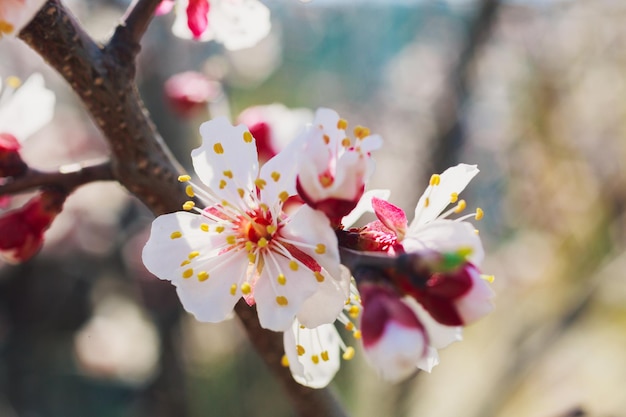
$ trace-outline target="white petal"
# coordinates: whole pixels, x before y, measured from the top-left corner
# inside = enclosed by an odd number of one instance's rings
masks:
[[[402,299],[407,305],[411,307],[422,324],[428,336],[428,342],[431,347],[435,349],[445,348],[452,343],[462,340],[462,327],[458,326],[446,326],[439,323],[416,301],[410,297],[406,297]]]
[[[335,279],[340,279],[341,275],[340,267],[340,262],[337,238],[331,226],[327,217],[321,212],[313,209],[307,205],[303,205],[291,216],[289,222],[284,226],[280,232],[281,237],[313,246],[313,248],[307,248],[295,245],[306,254],[310,256],[330,274]],[[324,253],[320,254],[316,252],[317,245],[322,245],[324,249]]]
[[[429,186],[421,197],[415,209],[415,216],[409,228],[416,228],[435,219],[450,203],[452,193],[460,194],[471,180],[479,171],[476,165],[460,164],[459,165],[449,168],[440,175],[440,183],[435,186]],[[428,198],[429,203],[427,207],[425,206],[426,198]]]
[[[229,50],[237,50],[251,47],[255,45],[269,34],[271,28],[270,17],[270,12],[268,8],[260,2],[256,0],[212,0],[209,15],[209,30],[213,30],[214,37],[217,42],[223,43],[225,48]]]
[[[4,132],[12,134],[21,142],[33,134],[51,121],[54,113],[55,99],[55,94],[44,86],[44,79],[41,74],[35,73],[28,78],[21,87],[18,88],[0,108],[0,132]]]
[[[198,320],[214,322],[225,320],[242,293],[238,290],[235,296],[231,295],[230,290],[233,284],[239,285],[245,277],[248,260],[245,251],[219,254],[219,248],[224,242],[225,234],[208,233],[200,230],[200,224],[207,221],[200,216],[185,212],[179,212],[160,216],[153,221],[150,237],[143,250],[142,258],[146,268],[160,279],[169,280],[177,287],[178,294],[185,309],[196,316]],[[202,271],[209,273],[209,278],[201,282],[197,275]],[[173,232],[180,232],[182,236],[178,238],[171,238]],[[191,269],[191,276],[184,278],[184,272]],[[194,251],[199,251],[199,256],[189,256]]]
[[[369,347],[364,349],[366,359],[378,372],[383,379],[393,382],[397,382],[408,377],[418,370],[416,365],[426,353],[426,349],[425,340],[423,332],[416,328],[408,328],[399,324],[394,321],[390,321],[386,324],[384,332],[377,343]]]
[[[478,271],[475,271],[475,273],[472,277],[472,287],[470,291],[457,300],[456,307],[465,324],[469,324],[481,318],[492,311],[494,309],[494,305],[491,300],[495,295],[494,291],[488,283],[480,277]]]
[[[441,252],[454,252],[466,248],[471,248],[472,252],[467,259],[478,267],[484,258],[484,252],[480,238],[475,232],[474,226],[467,222],[461,222],[445,220],[436,220],[415,229],[411,229],[402,243],[406,251],[409,252],[425,249],[431,249]]]
[[[285,352],[289,361],[289,366],[295,380],[301,384],[313,388],[322,388],[329,384],[340,367],[340,338],[334,325],[328,324],[312,329],[301,328],[296,319],[291,328],[284,333],[284,344]],[[297,353],[297,344],[304,348],[304,354],[299,357]],[[321,351],[326,351],[328,355],[328,361],[322,360]],[[312,355],[316,355],[319,359],[316,364],[312,359]]]
[[[439,364],[439,358],[438,351],[434,348],[428,345],[426,354],[419,360],[416,364],[418,368],[430,373],[435,366]]]
[[[17,35],[23,27],[29,23],[37,12],[44,4],[46,0],[2,0],[0,3],[0,21],[5,21],[13,26],[13,30],[9,35]]]
[[[254,294],[259,320],[262,327],[274,331],[284,331],[289,328],[297,313],[301,308],[305,300],[309,298],[318,288],[318,283],[312,271],[299,262],[296,272],[290,268],[290,260],[278,254],[269,255],[265,254],[263,271],[254,288]],[[287,278],[282,286],[278,281],[278,277],[281,272]]]
[[[255,140],[243,133],[249,132],[243,124],[233,127],[225,117],[220,117],[200,125],[200,131],[203,141],[199,148],[193,150],[191,154],[194,168],[201,181],[206,184],[209,188],[221,198],[231,202],[240,200],[237,189],[242,189],[246,194],[254,188],[254,182],[258,174],[258,161]]]
[[[372,200],[375,197],[387,201],[390,195],[390,190],[377,189],[366,191],[361,198],[354,209],[347,215],[343,217],[342,223],[345,228],[351,227],[363,214],[368,213],[373,213]]]
[[[342,311],[349,294],[351,274],[349,270],[341,265],[341,279],[337,280],[331,278],[324,272],[324,281],[320,283],[316,292],[305,301],[297,315],[297,317],[301,324],[309,328],[314,328],[323,324],[333,323]]]

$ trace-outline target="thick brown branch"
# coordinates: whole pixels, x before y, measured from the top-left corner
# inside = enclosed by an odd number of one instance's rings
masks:
[[[134,69],[135,71],[134,59],[140,50],[140,42],[150,23],[161,0],[135,0],[129,7],[106,47],[107,53],[123,62],[133,63],[133,65],[128,64],[128,68],[133,70],[131,76],[134,77]]]
[[[11,178],[5,183],[0,186],[0,196],[19,193],[43,187],[52,187],[63,190],[68,194],[78,187],[91,182],[114,180],[109,160],[105,162],[99,161],[84,163],[74,164],[63,166],[57,171],[53,172],[46,172],[30,169],[22,176],[15,178]]]

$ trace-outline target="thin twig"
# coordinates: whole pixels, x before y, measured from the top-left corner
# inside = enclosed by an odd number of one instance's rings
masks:
[[[104,162],[100,161],[94,162],[89,162],[66,165],[53,172],[45,172],[33,169],[29,169],[24,175],[16,178],[11,178],[5,183],[0,185],[0,196],[14,194],[33,190],[42,187],[53,187],[69,193],[78,187],[91,182],[100,181],[107,181],[114,180],[110,162],[108,160]]]

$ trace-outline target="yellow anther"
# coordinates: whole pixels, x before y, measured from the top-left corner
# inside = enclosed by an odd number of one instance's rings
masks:
[[[284,367],[289,367],[289,361],[286,355],[283,355],[281,359],[281,365]]]
[[[271,178],[276,182],[278,182],[281,176],[279,172],[275,171],[274,170],[271,174]]]
[[[352,318],[358,318],[360,312],[360,308],[358,306],[354,305],[352,305],[349,310],[348,313]]]
[[[267,233],[271,235],[277,231],[277,226],[272,224],[273,225],[268,225],[266,228]]]
[[[10,88],[15,89],[19,88],[22,85],[22,81],[16,76],[10,76],[5,79],[6,83]]]
[[[430,179],[429,185],[431,186],[435,186],[440,184],[440,175],[436,174],[433,174]]]
[[[230,294],[234,296],[235,295],[236,295],[237,290],[237,286],[236,284],[232,284],[230,288]]]
[[[277,278],[277,282],[281,285],[285,285],[286,283],[286,279],[285,275],[281,273],[282,274],[279,274]]]
[[[479,230],[477,229],[475,229],[474,232],[476,235],[479,235]]]
[[[222,199],[221,204],[223,207],[227,207],[230,206],[229,202],[227,200],[223,200]]]
[[[173,239],[177,239],[182,237],[182,233],[179,231],[175,231],[171,233],[170,238]]]
[[[345,328],[347,331],[351,331],[353,330],[355,326],[354,327],[354,323],[350,322],[348,322],[345,324]]]
[[[481,278],[486,281],[490,283],[493,283],[495,280],[495,276],[493,275],[481,275]]]
[[[223,170],[223,175],[228,178],[231,179],[233,178],[233,174],[231,170],[225,170],[224,172]]]
[[[4,20],[0,20],[0,38],[2,34],[9,34],[13,32],[14,30],[14,26],[10,23]]]
[[[194,269],[190,268],[183,271],[182,276],[184,278],[190,278],[193,274],[193,270]]]
[[[224,152],[224,150],[222,144],[218,142],[219,143],[214,144],[213,148],[215,153],[218,154],[223,154]]]
[[[263,237],[258,240],[257,245],[260,248],[265,248],[268,244],[268,242],[266,238]]]
[[[264,186],[266,185],[266,181],[261,178],[257,178],[254,182],[257,188],[261,190],[263,190]]]
[[[236,242],[236,236],[234,235],[230,235],[226,237],[226,240],[227,244],[232,245],[234,245]]]
[[[320,255],[325,253],[326,252],[326,248],[325,245],[320,243],[316,245],[315,252]]]
[[[241,286],[241,290],[244,295],[246,295],[250,293],[252,289],[250,284],[246,282],[244,282]]]
[[[284,203],[289,197],[289,195],[287,191],[281,191],[278,196],[280,200],[280,201]]]
[[[200,252],[198,251],[193,251],[189,253],[188,257],[190,260],[195,258],[199,256],[200,254]]]
[[[250,263],[254,264],[256,261],[256,255],[253,253],[248,253],[248,258]]]
[[[330,141],[330,137],[329,136],[325,134],[324,136],[323,134],[323,137],[324,143],[328,145]]]
[[[362,127],[364,126],[357,125],[354,129],[354,136],[358,138],[358,139],[362,139],[370,135],[370,130],[366,127]]]
[[[468,247],[463,247],[457,250],[457,254],[462,257],[466,258],[470,256],[474,251],[472,247],[466,246]]]
[[[297,346],[296,344],[296,349],[298,356],[301,356],[305,354],[305,349],[302,345],[298,344]]]
[[[329,361],[329,355],[328,351],[322,351],[320,357],[321,355],[322,360],[326,362]]]
[[[430,203],[430,201],[429,197],[426,197],[424,203],[424,207],[429,207]]]
[[[277,296],[276,299],[277,304],[281,306],[287,306],[288,304],[288,299],[284,296]]]
[[[455,213],[461,213],[467,206],[467,205],[465,200],[460,200],[454,210]]]
[[[208,232],[209,230],[209,225],[205,223],[204,223],[200,225],[200,229],[205,232]]]
[[[351,146],[351,142],[349,138],[347,138],[347,137],[343,139],[341,143],[342,145],[342,146],[346,147],[350,147]]]
[[[240,188],[238,188],[237,191],[240,198],[243,198],[245,194],[245,193],[244,189]]]
[[[205,271],[200,271],[197,275],[198,281],[202,282],[207,280],[209,278],[209,274]]]
[[[178,177],[178,181],[181,182],[186,182],[191,180],[191,177],[188,175],[181,175]]]
[[[321,283],[322,282],[326,279],[325,278],[322,273],[317,271],[317,272],[314,273],[316,280]]]
[[[225,227],[223,226],[217,226],[215,229],[216,232],[218,233],[222,233],[225,229]]]
[[[184,203],[182,207],[184,209],[182,210],[188,211],[192,210],[195,206],[195,203],[192,201],[188,201]]]
[[[361,331],[359,330],[357,330],[353,332],[353,337],[358,340],[361,339],[362,335]]]
[[[342,356],[344,360],[350,360],[354,358],[355,354],[355,350],[353,347],[349,346],[350,347],[347,347]]]
[[[479,221],[484,217],[484,212],[481,208],[477,208],[476,210],[475,219]]]
[[[319,362],[319,356],[317,355],[313,355],[312,354],[311,359],[314,364],[318,364]]]
[[[258,205],[260,206],[259,207],[262,211],[267,212],[269,211],[269,208],[267,204],[263,203],[262,203]]]
[[[226,181],[222,179],[223,180],[220,180],[219,184],[219,188],[222,189],[223,189],[227,186],[227,182]]]
[[[458,193],[454,192],[450,194],[450,203],[456,203],[458,200]]]
[[[291,260],[289,264],[289,268],[294,271],[297,271],[299,267],[298,263],[294,260]]]
[[[249,241],[246,241],[245,245],[245,249],[249,252],[251,252],[253,249],[253,243]]]
[[[348,122],[344,119],[339,119],[337,123],[337,128],[341,130],[345,130],[347,128],[348,124]]]
[[[185,260],[181,262],[180,266],[182,267],[187,265],[191,263],[189,259],[185,259]]]
[[[188,197],[193,198],[195,195],[193,188],[191,185],[187,185],[185,189],[185,191]]]
[[[253,137],[251,133],[249,131],[245,131],[243,134],[243,138],[244,142],[249,143],[250,143],[253,141]]]

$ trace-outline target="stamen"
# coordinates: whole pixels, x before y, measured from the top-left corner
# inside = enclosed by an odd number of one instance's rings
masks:
[[[12,88],[14,90],[18,89],[22,84],[22,82],[19,77],[15,76],[8,76],[5,80],[8,87]]]
[[[322,351],[320,357],[321,355],[322,360],[326,362],[329,361],[329,355],[328,351],[324,350],[326,351]]]
[[[221,181],[220,179],[219,185],[219,189],[223,189],[227,186],[227,182],[226,181],[222,179]]]
[[[277,304],[281,306],[287,306],[288,304],[288,299],[284,296],[277,296],[276,299]]]
[[[195,192],[194,194],[193,186],[189,185],[187,185],[185,189],[186,195],[191,198],[195,197]]]
[[[349,360],[353,359],[355,355],[355,351],[353,347],[350,346],[346,348],[346,349],[342,356],[343,359],[348,361]]]
[[[223,154],[224,152],[224,150],[222,145],[220,142],[216,142],[218,143],[214,144],[213,149],[216,154]]]
[[[351,317],[357,319],[360,313],[360,308],[357,306],[356,305],[352,305],[349,310],[348,313]]]
[[[358,125],[353,129],[354,134],[358,139],[362,139],[368,136],[370,136],[370,131],[367,127],[363,127],[363,126]]]
[[[182,276],[184,278],[190,278],[193,274],[193,270],[194,269],[190,268],[183,271]]]
[[[312,354],[311,359],[314,364],[318,364],[319,362],[319,356],[317,355],[313,355]]]
[[[286,279],[285,275],[281,273],[282,274],[279,274],[277,278],[277,282],[281,285],[285,285],[286,283]]]
[[[305,349],[302,345],[298,344],[297,346],[296,344],[296,349],[298,356],[301,356],[305,354]]]
[[[289,195],[287,191],[281,191],[278,196],[281,202],[284,203],[289,197]]]
[[[341,143],[342,145],[343,146],[347,148],[351,146],[351,142],[349,138],[348,139],[347,137],[343,139]]]
[[[187,265],[191,263],[189,259],[185,259],[185,260],[181,262],[180,266],[182,267]]]
[[[317,281],[321,283],[322,282],[326,279],[325,278],[321,273],[316,271],[315,273],[314,271],[314,275]]]
[[[345,130],[347,128],[348,124],[348,122],[344,119],[339,119],[337,123],[337,128],[341,130]]]
[[[353,336],[356,340],[360,340],[362,336],[362,334],[360,330],[356,330],[353,332]]]
[[[261,178],[257,178],[254,182],[258,189],[263,190],[264,186],[267,184],[265,180]]]
[[[202,271],[197,274],[198,281],[201,282],[205,281],[209,278],[209,274],[205,271]]]
[[[199,256],[200,254],[200,252],[198,251],[191,251],[188,256],[189,260],[191,260]]]
[[[262,237],[262,239],[261,237],[257,243],[257,246],[260,248],[265,248],[268,244],[268,242],[266,238]]]
[[[493,283],[495,280],[495,276],[493,275],[486,275],[482,274],[481,277],[484,280],[490,283]]]
[[[325,253],[326,252],[326,248],[325,245],[320,243],[316,245],[315,252],[320,255]]]
[[[170,237],[172,240],[177,239],[182,237],[182,233],[179,231],[175,231],[171,233]]]
[[[433,174],[430,179],[429,185],[431,186],[435,186],[440,184],[440,175],[436,174]]]
[[[226,240],[227,244],[232,245],[234,245],[236,242],[236,236],[234,235],[230,235],[226,237]]]
[[[232,284],[230,288],[230,294],[234,296],[235,295],[236,295],[237,290],[237,286],[236,284]]]
[[[289,264],[289,268],[294,271],[297,271],[299,269],[299,265],[298,264],[295,260],[291,260]]]
[[[195,203],[192,201],[188,201],[184,203],[182,207],[184,209],[182,210],[188,211],[192,210],[195,206]]]
[[[252,289],[250,284],[246,282],[244,282],[241,286],[241,290],[244,295],[246,295],[250,293]]]
[[[178,177],[178,181],[181,182],[186,182],[191,180],[191,176],[187,175],[181,175]]]
[[[455,203],[458,201],[458,193],[454,192],[450,194],[450,203],[454,204]]]
[[[272,224],[273,225],[268,225],[266,228],[267,233],[271,235],[275,233],[277,230],[277,226]]]
[[[280,173],[276,171],[273,171],[271,174],[271,178],[276,182],[278,182],[280,178]]]
[[[233,178],[233,174],[231,170],[225,170],[224,172],[223,170],[223,175],[228,178],[231,179]]]
[[[455,213],[461,213],[467,206],[465,200],[460,200],[454,210]]]
[[[209,230],[209,225],[205,223],[204,223],[200,225],[200,229],[205,232],[208,232]]]
[[[249,131],[245,131],[243,134],[243,138],[244,142],[249,143],[250,143],[253,141],[253,137],[251,133]]]
[[[257,258],[256,256],[257,255],[253,253],[249,253],[248,256],[249,262],[253,264],[255,263]]]
[[[478,222],[479,221],[484,217],[484,212],[481,208],[477,208],[476,211],[475,218]]]
[[[324,136],[323,134],[323,139],[325,143],[326,144],[328,145],[330,141],[330,137],[329,136],[325,134]]]
[[[281,365],[284,367],[289,367],[289,362],[287,357],[288,356],[284,354],[281,359]]]

